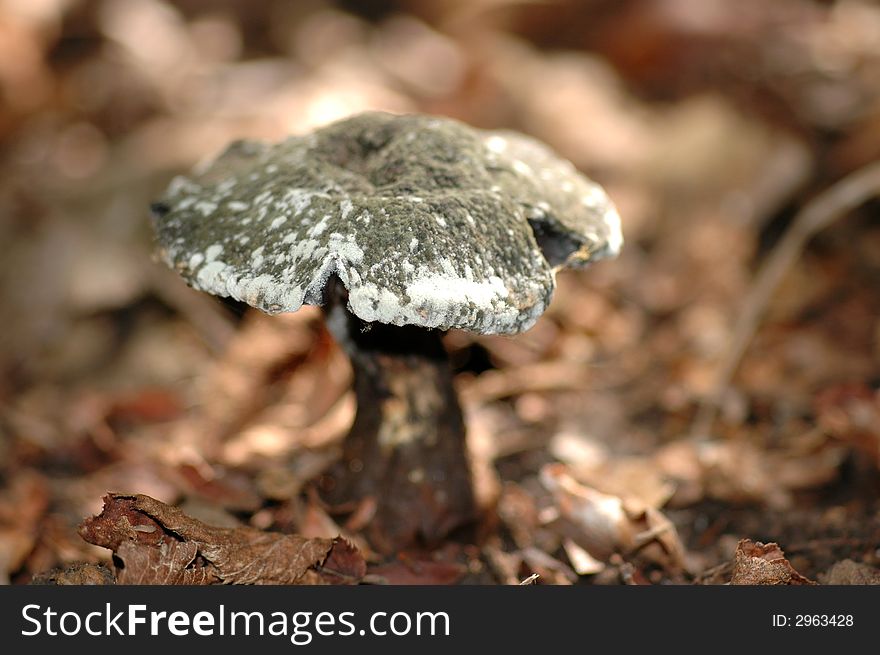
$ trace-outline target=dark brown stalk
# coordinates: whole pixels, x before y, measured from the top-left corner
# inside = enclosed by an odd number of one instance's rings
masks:
[[[345,441],[343,462],[333,475],[333,488],[327,495],[335,502],[375,498],[377,510],[368,532],[375,546],[387,552],[423,541],[429,544],[438,541],[456,527],[472,519],[475,512],[463,419],[452,382],[452,376],[440,332],[412,326],[366,325],[346,310],[344,301],[334,299],[328,310],[328,327],[350,357],[353,364],[357,411],[352,428]]]

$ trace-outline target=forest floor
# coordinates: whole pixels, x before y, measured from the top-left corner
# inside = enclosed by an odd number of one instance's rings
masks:
[[[880,7],[870,1],[756,0],[735,3],[623,2],[488,3],[388,2],[381,14],[357,16],[327,2],[126,2],[31,3],[15,0],[0,9],[0,560],[0,583],[89,579],[98,572],[121,582],[324,581],[331,557],[343,579],[379,583],[581,584],[880,583],[880,219],[879,184],[827,215],[822,229],[802,243],[785,238],[823,194],[880,159]],[[343,517],[321,502],[310,482],[332,466],[355,412],[349,362],[329,335],[317,308],[271,317],[192,291],[156,260],[147,209],[170,179],[239,137],[274,140],[364,109],[444,114],[480,127],[517,129],[545,141],[606,188],[620,210],[626,242],[620,258],[560,275],[552,305],[534,328],[516,337],[485,337],[452,330],[445,337],[464,411],[481,519],[438,546],[382,555],[363,536],[370,503]],[[106,499],[109,515],[139,522],[141,536],[160,526],[192,549],[175,555],[183,568],[205,553],[206,542],[258,570],[247,580],[211,575],[160,580],[128,552],[125,574],[71,565],[120,563],[118,525],[82,521],[101,512]],[[279,575],[260,539],[298,534],[309,548],[295,574]],[[780,285],[761,288],[761,271],[779,265]],[[367,561],[363,567],[333,539],[342,534]]]

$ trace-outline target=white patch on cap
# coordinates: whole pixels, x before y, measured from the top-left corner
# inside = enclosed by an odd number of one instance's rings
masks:
[[[295,311],[301,307],[304,293],[300,287],[287,284],[279,284],[275,277],[269,274],[257,275],[237,275],[232,267],[221,261],[211,261],[203,266],[195,277],[193,283],[196,288],[220,296],[227,296],[264,310],[269,313],[276,313],[282,311]]]
[[[329,249],[337,259],[345,263],[358,264],[362,262],[364,257],[364,251],[357,243],[354,237],[348,234],[334,233],[330,233],[328,244]]]
[[[258,269],[262,266],[264,259],[263,253],[264,249],[264,246],[260,246],[252,252],[251,257],[251,265],[252,269]]]
[[[314,259],[313,254],[320,245],[320,241],[313,239],[303,239],[298,241],[289,254],[293,262],[298,262],[304,259]],[[295,239],[291,239],[292,243]]]
[[[315,197],[327,197],[325,194],[300,188],[293,188],[285,191],[282,200],[282,205],[286,210],[289,215],[298,216],[304,213]]]
[[[195,280],[198,288],[214,293],[219,293],[226,296],[226,286],[225,282],[227,265],[219,261],[210,261],[200,269]]]
[[[223,246],[219,244],[213,244],[206,249],[205,254],[205,260],[208,262],[213,262],[223,251]]]
[[[491,151],[497,153],[502,153],[508,148],[508,140],[497,135],[492,135],[486,139],[485,143],[487,148]]]
[[[522,175],[531,176],[533,172],[530,166],[520,160],[513,160],[512,165],[514,170]]]
[[[308,234],[311,237],[318,237],[326,230],[329,225],[329,219],[332,217],[328,214],[323,217],[318,223],[309,229]]]
[[[608,235],[606,249],[607,256],[612,257],[617,256],[621,250],[623,245],[623,239],[620,216],[615,207],[610,200],[608,206],[602,217],[603,221],[608,228]]]
[[[184,176],[176,176],[171,181],[168,188],[168,195],[175,196],[184,194],[194,194],[201,191],[201,187]]]
[[[441,273],[421,266],[401,296],[372,282],[347,285],[349,289],[348,307],[351,312],[363,320],[396,325],[418,325],[423,327],[444,329],[457,327],[487,334],[520,332],[531,327],[544,310],[546,292],[540,284],[534,283],[525,295],[536,300],[528,306],[522,307],[511,299],[511,292],[500,277],[494,276],[478,281],[457,275],[452,271],[445,270]],[[404,262],[401,268],[412,269],[410,262]]]
[[[354,207],[350,199],[346,198],[340,204],[340,216],[342,220],[346,220],[349,214],[353,211]]]
[[[205,218],[212,214],[217,210],[217,204],[213,202],[203,200],[198,202],[194,204],[194,209],[201,213]]]
[[[601,187],[597,185],[590,185],[588,188],[587,193],[582,196],[581,199],[582,204],[588,208],[595,209],[607,203],[608,199],[607,195]]]

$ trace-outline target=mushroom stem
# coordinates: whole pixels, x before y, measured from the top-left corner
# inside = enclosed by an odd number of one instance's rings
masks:
[[[377,501],[376,513],[370,526],[371,541],[380,549],[389,551],[411,545],[419,541],[436,542],[456,527],[474,518],[475,506],[466,448],[464,423],[452,381],[452,374],[439,332],[418,327],[377,324],[366,325],[347,311],[344,302],[333,302],[329,308],[327,324],[333,335],[351,357],[358,412],[344,444],[343,462],[333,479],[334,486],[328,495],[334,501],[349,501],[372,497]]]

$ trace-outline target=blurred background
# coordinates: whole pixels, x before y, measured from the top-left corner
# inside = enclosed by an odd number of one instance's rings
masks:
[[[538,572],[543,582],[708,582],[716,580],[742,538],[779,542],[798,571],[816,580],[846,558],[868,566],[880,562],[880,204],[873,200],[830,224],[790,266],[709,425],[692,432],[699,405],[712,395],[736,322],[756,275],[802,206],[837,180],[880,159],[880,5],[869,0],[378,0],[374,2],[315,0],[0,0],[0,582],[28,582],[35,573],[78,560],[107,561],[107,552],[80,541],[75,528],[109,490],[146,493],[210,522],[319,535],[357,532],[357,524],[339,525],[305,484],[330,464],[354,414],[348,363],[324,330],[316,308],[276,318],[245,311],[190,290],[154,259],[148,208],[170,179],[239,138],[276,140],[366,109],[443,114],[483,128],[513,128],[545,141],[606,188],[622,214],[626,244],[620,259],[560,275],[554,304],[534,329],[515,338],[446,335],[466,413],[477,485],[488,515],[477,536],[449,543],[419,575],[385,563],[387,580],[507,582]],[[654,555],[631,539],[658,526],[684,547],[664,543]],[[624,512],[586,520],[578,508],[604,497]],[[612,542],[595,545],[590,520],[607,520]]]

